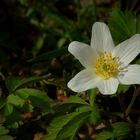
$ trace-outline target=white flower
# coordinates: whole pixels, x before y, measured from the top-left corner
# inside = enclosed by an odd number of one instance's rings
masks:
[[[108,27],[105,23],[97,22],[93,25],[92,30],[92,35],[91,42],[90,46],[86,44],[76,41],[71,42],[68,48],[69,52],[75,56],[81,63],[85,68],[85,69],[78,73],[74,78],[69,81],[68,86],[70,89],[76,92],[80,92],[97,87],[101,93],[106,95],[115,93],[117,90],[119,83],[126,85],[135,84],[140,84],[140,65],[135,64],[131,65],[128,64],[139,54],[140,50],[140,34],[137,34],[133,36],[129,39],[121,43],[115,47]]]

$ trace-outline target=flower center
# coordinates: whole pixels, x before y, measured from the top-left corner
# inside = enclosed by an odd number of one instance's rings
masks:
[[[95,70],[96,74],[100,77],[104,79],[109,79],[111,77],[116,77],[118,75],[119,71],[120,64],[118,62],[117,58],[113,57],[112,54],[113,53],[110,53],[104,52],[101,56],[96,59]]]

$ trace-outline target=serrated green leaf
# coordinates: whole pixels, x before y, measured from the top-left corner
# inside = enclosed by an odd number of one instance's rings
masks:
[[[97,136],[95,140],[107,140],[113,137],[113,133],[108,131],[104,131],[100,133],[97,135]]]
[[[123,122],[117,122],[111,125],[114,129],[114,133],[116,137],[125,136],[123,135],[128,135],[133,131],[134,127],[131,123]]]
[[[10,94],[7,98],[7,103],[12,104],[12,105],[22,107],[23,106],[25,101],[23,99],[16,95],[12,94]]]
[[[12,77],[8,77],[5,82],[9,92],[11,93],[16,90],[20,87],[28,83],[38,81],[44,78],[40,77],[34,77],[24,78],[16,77],[10,76]]]
[[[89,104],[82,99],[82,98],[75,96],[70,96],[69,100],[68,98],[68,103],[80,104],[87,105]]]
[[[28,97],[28,98],[31,102],[32,105],[40,108],[45,112],[47,112],[52,111],[50,105],[51,99],[47,96],[45,92],[35,89],[29,88],[22,88],[24,89],[20,89],[16,91],[16,94],[20,96],[21,97],[22,95]]]
[[[89,114],[88,110],[87,112],[82,113],[78,115],[73,119],[65,126],[63,128],[59,133],[57,139],[62,139],[71,138],[72,139],[73,137],[73,140],[75,136],[77,131],[78,131],[79,128],[85,120],[89,115]]]
[[[86,112],[80,111],[78,111],[80,112],[75,112],[61,116],[60,116],[56,118],[54,118],[54,119],[51,123],[48,129],[48,135],[46,135],[40,140],[57,140],[57,138],[59,134],[60,131],[64,129],[63,128],[72,120],[76,118],[75,117]]]
[[[29,98],[29,92],[26,92],[26,90],[20,89],[18,90],[16,90],[15,93],[17,95],[23,99],[26,100]]]

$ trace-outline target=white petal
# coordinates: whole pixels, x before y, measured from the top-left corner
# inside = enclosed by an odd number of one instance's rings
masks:
[[[92,71],[88,70],[84,69],[86,70],[83,70],[77,74],[74,78],[69,81],[68,86],[70,89],[76,92],[80,92],[85,91],[92,88],[95,88],[97,84],[100,80]]]
[[[113,53],[115,56],[119,57],[120,61],[121,62],[122,62],[124,66],[127,66],[140,52],[140,34],[137,34],[133,36],[129,39],[123,42],[114,48]]]
[[[94,62],[96,59],[97,55],[93,49],[88,45],[77,41],[73,41],[72,44],[71,42],[68,48],[69,52],[75,56],[81,63],[84,67],[92,67],[94,63]]]
[[[127,70],[128,71],[124,73],[124,76],[122,76],[118,77],[120,82],[123,84],[127,85],[136,84],[140,84],[140,65],[134,64],[136,65],[128,65]]]
[[[115,78],[111,78],[107,80],[103,80],[99,82],[97,86],[100,92],[105,95],[110,95],[116,93],[119,83],[119,81]]]
[[[111,52],[113,50],[114,46],[114,45],[110,31],[107,25],[101,22],[97,22],[93,25],[92,30],[92,34],[91,43],[91,47],[95,48],[95,51],[96,49],[98,53],[102,53],[106,51],[109,52]]]

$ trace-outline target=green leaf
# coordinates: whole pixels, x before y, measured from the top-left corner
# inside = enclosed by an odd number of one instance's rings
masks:
[[[100,133],[99,133],[96,138],[95,140],[107,140],[112,138],[113,137],[113,133],[108,131],[104,131]]]
[[[100,115],[96,104],[94,104],[93,108],[92,106],[92,111],[89,116],[89,120],[91,124],[95,124],[101,120],[101,116]]]
[[[26,100],[29,98],[29,92],[25,90],[22,90],[27,88],[21,88],[23,89],[16,90],[15,93],[17,95],[23,99]]]
[[[84,112],[88,111],[92,111],[92,110],[91,106],[87,105],[82,105],[84,106],[77,106],[76,111],[84,111]]]
[[[47,34],[41,34],[37,39],[35,45],[33,49],[33,51],[37,51],[41,50],[41,49],[43,46],[46,35]]]
[[[4,135],[8,133],[10,131],[3,126],[0,126],[0,135]]]
[[[9,132],[9,130],[5,128],[5,127],[0,125],[0,140],[13,140],[13,138],[12,137],[7,135]]]
[[[28,97],[28,98],[31,102],[32,105],[42,109],[45,113],[46,112],[52,111],[50,105],[51,99],[47,96],[45,92],[35,89],[29,88],[22,88],[24,89],[20,89],[16,91],[16,94],[19,96],[25,98],[23,97]]]
[[[14,138],[13,137],[8,135],[3,135],[5,136],[0,136],[0,140],[14,140]]]
[[[22,107],[23,106],[25,101],[23,99],[16,95],[12,94],[8,96],[7,99],[7,103],[17,106]]]
[[[38,81],[44,79],[41,77],[34,77],[24,78],[16,77],[10,76],[12,77],[8,77],[5,82],[6,82],[6,86],[7,86],[9,92],[11,93],[16,90],[20,87],[31,82],[33,82]]]
[[[17,121],[9,122],[8,121],[7,125],[9,129],[14,129],[12,130],[17,129],[19,128],[19,120],[15,120]]]
[[[65,126],[63,128],[59,133],[57,139],[62,139],[71,138],[72,139],[73,137],[73,140],[79,128],[87,118],[89,116],[89,112],[88,111],[83,113],[82,113],[78,115],[73,119]]]
[[[118,90],[117,89],[118,94],[125,93],[127,90],[128,92],[128,90],[130,86],[128,85],[119,85]]]
[[[75,108],[76,106],[77,108],[77,104],[65,103],[61,104],[57,104],[54,106],[53,107],[54,110],[57,115],[59,116],[66,113],[67,112],[72,112]]]
[[[33,112],[34,107],[32,107],[34,106],[29,103],[27,103],[23,105],[22,110],[24,112]]]
[[[92,107],[94,105],[94,101],[96,97],[96,89],[91,89],[87,91],[89,99],[89,102]]]
[[[75,96],[70,96],[69,100],[68,98],[68,103],[80,104],[87,105],[89,104],[82,99],[82,98]]]
[[[114,129],[114,133],[116,137],[120,137],[125,135],[129,135],[133,130],[134,128],[133,124],[125,122],[117,122],[111,125]]]
[[[54,118],[54,119],[51,123],[48,129],[48,135],[46,135],[40,140],[59,140],[57,139],[58,137],[60,132],[64,131],[65,126],[71,122],[69,121],[71,121],[81,114],[86,113],[82,111],[79,112],[75,112],[61,116]],[[87,114],[87,111],[86,112]]]
[[[112,10],[114,11],[110,14],[109,23],[109,27],[113,36],[114,40],[115,39],[117,43],[119,43],[127,39],[133,35],[136,34],[136,21],[134,16],[131,12],[127,11],[124,14],[122,11],[118,10]]]
[[[68,49],[66,48],[59,48],[61,49],[57,49],[53,51],[45,53],[41,55],[34,58],[28,60],[28,62],[34,63],[37,62],[45,61],[53,58],[56,57],[63,55],[67,53],[68,53]]]
[[[16,126],[18,122],[21,121],[21,118],[19,110],[18,112],[17,109],[13,107],[13,109],[11,113],[6,116],[6,121],[5,122],[7,127],[8,125],[8,128],[13,127],[14,125],[14,128],[16,123]]]
[[[4,115],[7,116],[11,114],[12,114],[13,110],[13,105],[7,103],[4,108]]]
[[[67,39],[66,37],[64,38],[65,37],[61,38],[60,38],[57,44],[58,48],[61,48],[65,43]]]

